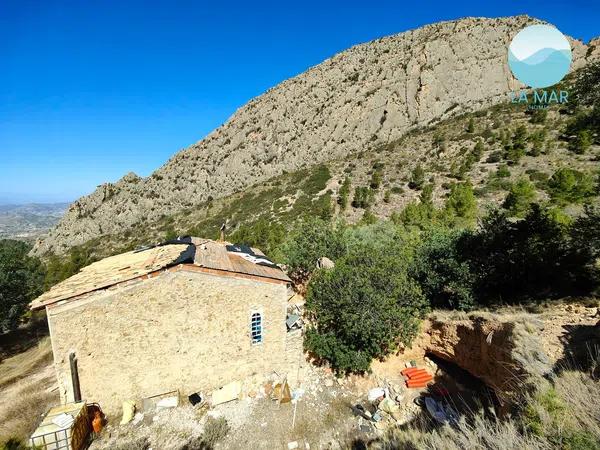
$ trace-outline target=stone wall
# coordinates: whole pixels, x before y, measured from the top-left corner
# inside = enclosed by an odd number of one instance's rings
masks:
[[[138,399],[176,389],[186,395],[200,390],[206,392],[232,381],[269,374],[275,371],[280,374],[296,373],[302,350],[301,333],[288,337],[285,324],[287,297],[287,285],[184,271],[179,271],[110,291],[102,291],[72,302],[47,308],[55,362],[62,401],[73,400],[68,354],[73,351],[77,354],[82,397],[87,401],[100,403],[105,410],[116,411],[125,399]],[[250,316],[253,311],[261,311],[263,318],[263,344],[252,345],[250,337]]]

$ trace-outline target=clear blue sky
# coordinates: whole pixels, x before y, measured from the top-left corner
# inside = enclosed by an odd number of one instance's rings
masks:
[[[179,149],[194,143],[225,121],[237,108],[279,82],[352,45],[434,22],[468,16],[494,17],[526,13],[552,22],[563,32],[586,41],[600,34],[600,1],[557,1],[449,2],[353,1],[241,2],[85,0],[68,2],[60,1],[0,0],[0,203],[34,201],[69,201],[90,192],[103,181],[115,181],[130,170],[146,177]]]

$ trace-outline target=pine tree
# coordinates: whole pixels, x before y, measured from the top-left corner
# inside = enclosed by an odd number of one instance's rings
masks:
[[[409,188],[417,190],[421,189],[425,181],[425,172],[419,163],[413,170],[411,176],[409,183]]]

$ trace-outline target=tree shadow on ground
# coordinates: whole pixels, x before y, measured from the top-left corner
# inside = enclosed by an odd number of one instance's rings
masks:
[[[555,363],[554,370],[557,374],[565,370],[572,370],[574,369],[584,371],[595,370],[594,375],[600,375],[600,368],[598,363],[600,362],[600,321],[595,325],[563,325],[565,332],[560,339],[563,346],[564,356]]]
[[[35,313],[31,318],[27,324],[20,326],[17,330],[0,335],[0,361],[20,353],[24,352],[38,344],[41,339],[49,335],[49,331],[45,313]]]

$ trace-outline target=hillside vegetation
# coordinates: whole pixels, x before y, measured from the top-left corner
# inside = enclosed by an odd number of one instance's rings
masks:
[[[241,107],[228,121],[197,143],[176,153],[167,163],[145,179],[130,172],[116,183],[104,183],[92,193],[74,202],[56,228],[34,246],[34,253],[39,257],[49,252],[62,255],[71,248],[105,236],[121,236],[128,232],[135,235],[139,229],[154,225],[163,216],[171,217],[234,194],[241,194],[253,186],[263,185],[275,177],[350,157],[390,145],[411,131],[465,112],[473,111],[507,101],[507,92],[521,88],[520,83],[510,76],[506,61],[506,49],[513,36],[526,25],[540,21],[526,16],[516,16],[496,19],[470,18],[433,24],[352,47],[294,77],[284,81]],[[571,39],[574,71],[599,57],[600,51],[597,40],[587,44]],[[407,162],[414,161],[416,148],[408,148]]]
[[[187,234],[216,238],[220,226],[227,221],[227,239],[256,244],[271,255],[297,220],[307,216],[342,220],[349,223],[402,216],[404,220],[420,220],[423,209],[420,204],[444,205],[451,198],[448,210],[468,210],[455,225],[474,224],[490,207],[501,206],[510,217],[523,218],[532,202],[544,204],[557,219],[565,221],[582,213],[584,203],[598,204],[599,157],[597,114],[590,98],[576,95],[577,90],[594,93],[594,89],[585,90],[583,75],[578,89],[574,84],[576,75],[559,87],[572,91],[569,105],[550,105],[546,110],[528,111],[525,106],[506,102],[474,113],[463,114],[429,127],[417,129],[402,138],[369,151],[359,151],[344,158],[279,176],[224,198],[212,199],[173,215],[165,215],[153,222],[141,221],[122,233],[89,240],[85,245],[73,247],[66,256],[45,255],[52,269],[51,283],[62,279],[93,260],[145,244]]]

